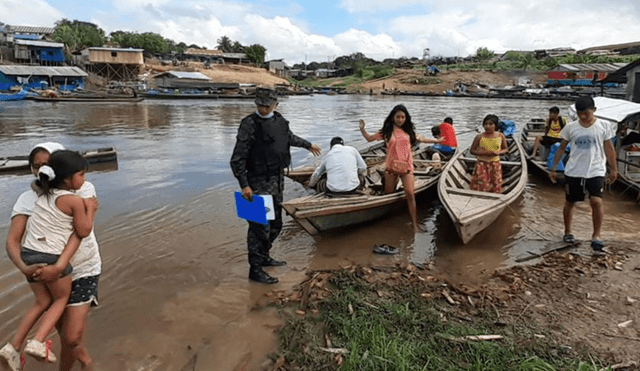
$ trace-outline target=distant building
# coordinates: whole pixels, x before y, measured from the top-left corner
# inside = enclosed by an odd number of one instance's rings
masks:
[[[216,49],[204,49],[190,48],[185,50],[184,54],[187,59],[192,59],[198,60],[202,62],[209,61],[222,64],[225,62],[223,57],[224,53],[220,50]]]
[[[15,39],[45,40],[50,40],[56,28],[48,27],[17,26],[7,25],[2,25],[0,28],[0,43],[13,43]]]
[[[576,52],[573,48],[565,47],[549,49],[540,49],[534,51],[534,57],[537,59],[543,59],[547,58],[560,57],[564,56],[568,54],[576,54]]]
[[[265,63],[267,66],[268,71],[275,74],[279,76],[283,76],[283,77],[287,75],[287,70],[289,69],[286,65],[283,59],[278,59],[280,60],[274,60],[268,61]]]
[[[215,83],[207,76],[199,72],[168,71],[157,75],[153,78],[154,84],[157,88],[172,89],[207,89],[211,90],[230,89],[238,89],[240,84],[234,83]]]
[[[594,86],[597,81],[605,79],[609,73],[613,73],[619,69],[625,67],[628,63],[596,63],[592,64],[561,64],[548,73],[548,77],[547,84],[551,86],[567,85],[576,86]]]
[[[25,40],[15,38],[13,42],[14,46],[14,57],[16,62],[28,64],[37,64],[45,66],[57,66],[62,65],[65,61],[64,48],[64,44],[52,42],[36,40]]]
[[[141,72],[144,62],[143,49],[121,48],[93,47],[82,49],[73,53],[75,64],[83,67],[86,71],[94,73],[110,80],[125,81],[136,80]]]
[[[592,47],[584,49],[578,51],[577,54],[598,55],[627,55],[640,54],[640,42],[629,42],[631,43],[616,44],[601,46]]]
[[[0,90],[8,90],[13,86],[22,85],[28,88],[38,88],[58,86],[60,90],[71,90],[77,87],[83,87],[87,76],[86,72],[77,67],[55,67],[35,66],[13,65],[0,65]]]

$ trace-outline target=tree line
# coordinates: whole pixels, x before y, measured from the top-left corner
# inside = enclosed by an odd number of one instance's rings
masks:
[[[159,54],[164,55],[172,53],[183,54],[188,48],[199,49],[207,49],[194,44],[188,45],[183,42],[177,43],[156,33],[150,32],[141,33],[128,31],[114,31],[107,36],[104,31],[96,25],[92,23],[73,20],[63,19],[55,23],[56,27],[52,37],[54,41],[65,44],[65,53],[68,59],[73,51],[87,47],[100,47],[109,42],[123,48],[132,48],[143,49],[146,57],[151,57]],[[225,35],[218,40],[218,48],[226,53],[245,53],[250,60],[259,65],[264,63],[266,48],[258,44],[243,46],[238,41],[234,42]]]

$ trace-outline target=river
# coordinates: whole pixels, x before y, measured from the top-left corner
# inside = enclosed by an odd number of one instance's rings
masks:
[[[345,264],[393,265],[402,262],[429,262],[455,280],[478,281],[532,248],[561,237],[564,191],[538,175],[531,175],[525,193],[487,230],[466,245],[462,245],[434,190],[418,198],[418,215],[429,231],[414,235],[406,207],[378,221],[357,228],[311,237],[286,216],[284,230],[272,249],[274,257],[287,260],[288,266],[268,269],[281,280],[277,286],[265,286],[247,281],[246,223],[236,217],[232,195],[239,187],[228,166],[240,120],[255,109],[250,100],[148,101],[131,104],[98,104],[3,102],[0,108],[0,157],[27,154],[34,145],[43,141],[58,141],[71,150],[115,146],[118,152],[117,170],[87,173],[87,179],[95,185],[101,202],[95,225],[103,260],[103,273],[100,279],[100,306],[90,312],[85,341],[100,370],[181,370],[197,353],[196,370],[255,370],[278,345],[274,330],[280,323],[274,309],[260,307],[261,300],[271,289],[286,290],[302,280],[309,269],[335,268]],[[394,105],[406,104],[419,133],[429,137],[431,127],[451,115],[461,146],[470,144],[483,117],[490,113],[522,124],[533,117],[545,117],[550,107],[557,104],[566,115],[567,101],[503,100],[432,97],[318,95],[281,98],[279,110],[291,123],[291,131],[328,151],[330,139],[339,134],[347,144],[359,147],[366,145],[358,130],[358,119],[365,119],[369,133],[378,129]],[[23,277],[4,254],[0,254],[0,341],[5,342],[13,335],[20,317],[32,303],[32,295]],[[615,188],[605,195],[606,216],[603,228],[604,240],[634,239],[640,208],[631,196]],[[13,202],[28,188],[31,176],[2,176],[0,183],[0,237],[5,238]],[[591,220],[589,205],[582,202],[575,211],[575,233],[579,239],[589,239]],[[319,162],[306,150],[293,148],[292,155],[293,167]],[[382,243],[399,247],[402,253],[394,257],[372,255],[373,245]],[[308,194],[304,187],[287,180],[284,200]],[[29,370],[55,370],[53,365],[39,365],[29,359]]]

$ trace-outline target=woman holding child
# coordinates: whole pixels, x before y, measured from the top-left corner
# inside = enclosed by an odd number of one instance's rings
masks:
[[[98,279],[101,272],[101,261],[97,241],[92,228],[89,235],[81,240],[76,232],[71,234],[63,252],[58,259],[61,260],[66,251],[74,251],[74,246],[79,246],[69,261],[73,269],[71,276],[71,292],[63,313],[56,325],[61,337],[61,349],[59,369],[63,371],[71,370],[76,360],[86,367],[90,365],[92,360],[82,341],[87,314],[91,306],[97,306],[97,295]],[[66,269],[55,264],[44,266],[27,266],[21,257],[23,237],[28,233],[27,228],[29,218],[34,215],[38,193],[33,189],[22,193],[12,210],[10,227],[7,235],[6,248],[8,256],[20,271],[26,275],[29,281],[36,281],[31,286],[35,285],[39,282],[55,282]],[[21,370],[20,353],[27,334],[22,328],[30,327],[22,324],[12,340],[0,350],[0,358],[4,358],[12,370]],[[36,177],[43,166],[48,164],[52,153],[64,150],[63,146],[57,143],[49,142],[36,145],[29,156],[29,164],[33,173]],[[83,202],[97,208],[98,204],[94,186],[85,180],[78,189],[72,192],[84,199]],[[45,356],[39,359],[46,361],[54,361],[50,342],[46,342]]]
[[[415,133],[415,128],[407,109],[404,105],[397,105],[392,110],[384,121],[382,129],[374,134],[369,135],[365,129],[365,124],[364,120],[359,120],[359,128],[364,138],[369,142],[377,140],[384,140],[387,148],[385,179],[385,193],[390,193],[394,192],[399,178],[401,178],[413,225],[415,232],[423,230],[417,220],[416,204],[414,191],[413,164],[412,146],[419,142],[428,143],[437,143],[438,140],[424,137]]]

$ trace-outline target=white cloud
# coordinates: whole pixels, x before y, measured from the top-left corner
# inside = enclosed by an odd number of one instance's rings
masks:
[[[0,3],[0,21],[10,25],[38,26],[43,27],[53,27],[55,21],[63,18],[64,14],[57,9],[51,6],[45,0],[2,0]]]

